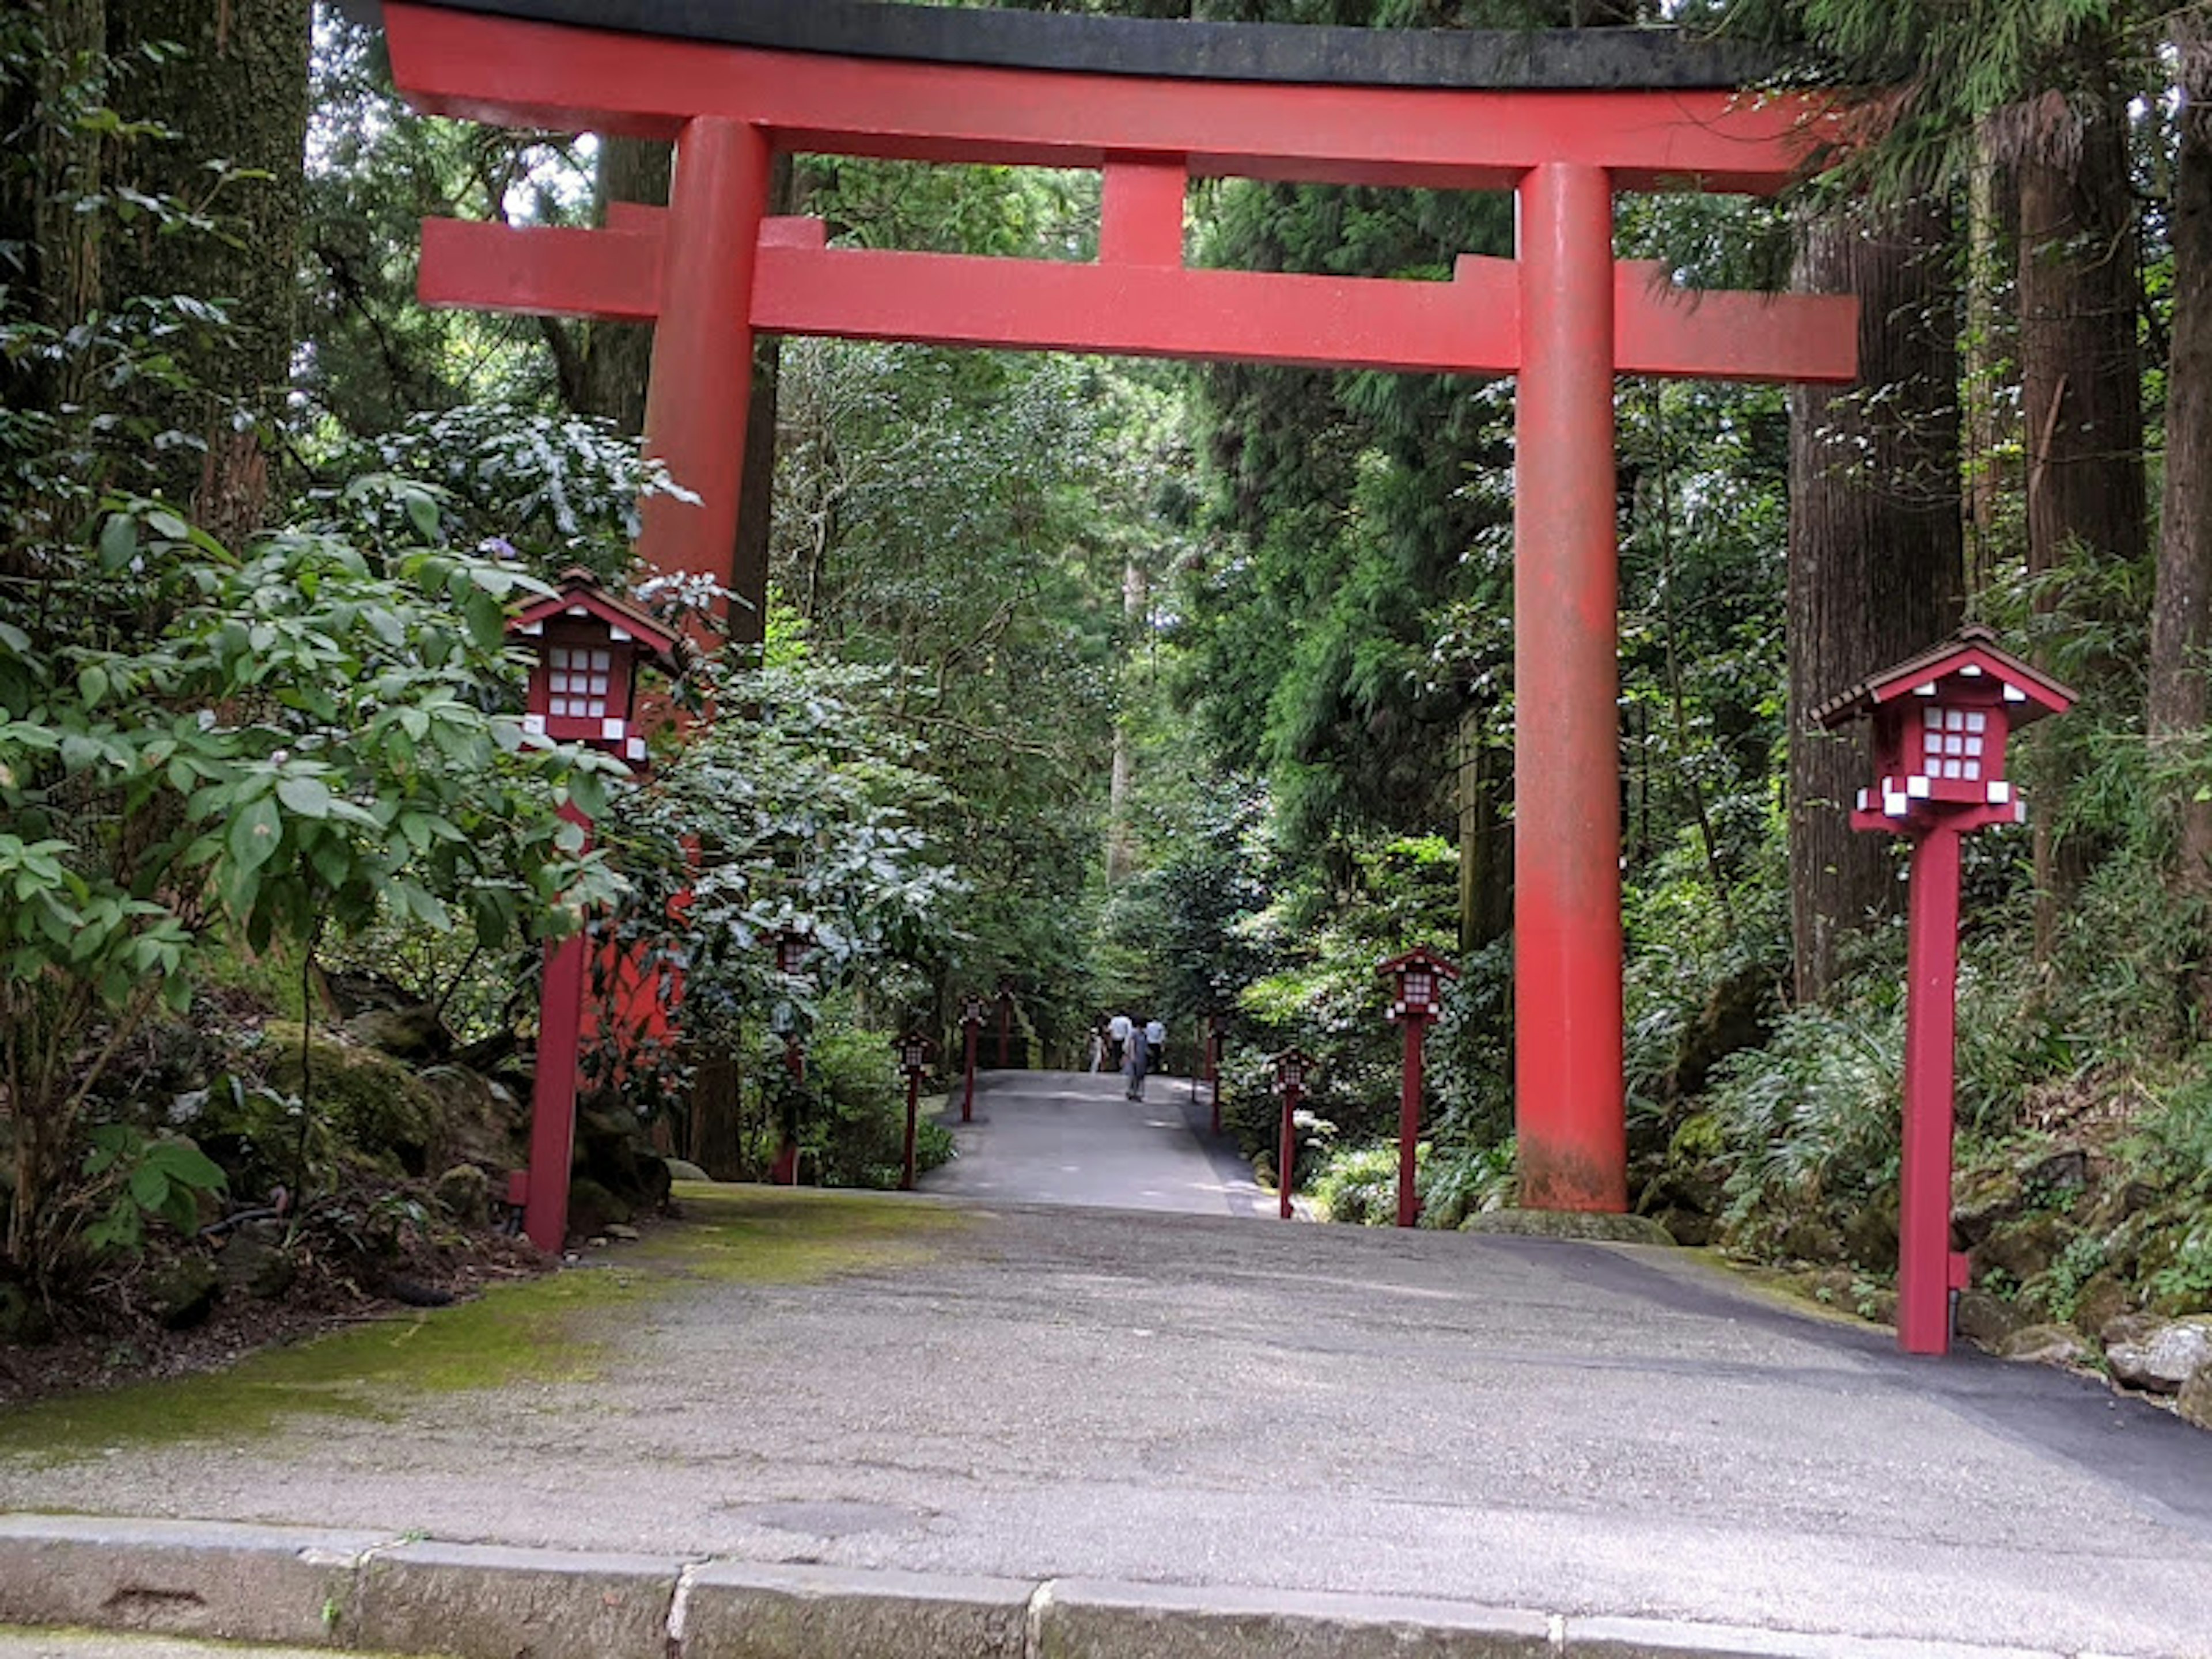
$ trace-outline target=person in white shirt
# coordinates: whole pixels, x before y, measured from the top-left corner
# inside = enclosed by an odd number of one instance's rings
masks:
[[[1164,1067],[1166,1032],[1164,1024],[1156,1018],[1146,1023],[1144,1034],[1148,1050],[1148,1069],[1158,1071]]]
[[[1117,1013],[1109,1023],[1108,1031],[1112,1045],[1111,1061],[1116,1071],[1126,1069],[1128,1041],[1134,1027],[1128,1015]]]

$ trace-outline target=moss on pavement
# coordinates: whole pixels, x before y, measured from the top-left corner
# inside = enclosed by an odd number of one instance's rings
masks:
[[[703,1283],[803,1284],[845,1273],[920,1266],[964,1219],[950,1207],[873,1195],[684,1183],[677,1189],[683,1213],[641,1243],[596,1259],[592,1266],[489,1289],[479,1298],[452,1307],[383,1317],[295,1346],[255,1352],[220,1372],[50,1398],[0,1419],[0,1455],[53,1461],[157,1443],[219,1437],[228,1442],[275,1430],[284,1419],[321,1413],[374,1418],[412,1395],[519,1384],[584,1382],[600,1374],[624,1328],[614,1316]]]

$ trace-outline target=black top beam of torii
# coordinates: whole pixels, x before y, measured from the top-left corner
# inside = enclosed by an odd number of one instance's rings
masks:
[[[425,3],[501,17],[716,44],[854,57],[1187,80],[1495,90],[1689,90],[1752,86],[1773,78],[1781,66],[1770,53],[1747,44],[1704,40],[1667,27],[1508,30],[1407,30],[1267,23],[1224,23],[1066,15],[862,0],[425,0]]]

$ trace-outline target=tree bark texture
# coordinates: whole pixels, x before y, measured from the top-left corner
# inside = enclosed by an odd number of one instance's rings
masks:
[[[2016,467],[2006,459],[2018,444],[2018,405],[2009,398],[2018,348],[2012,309],[2006,299],[2016,266],[2018,196],[2008,160],[1986,119],[1977,127],[1974,169],[1969,181],[1962,387],[1966,406],[1963,425],[1966,551],[1966,586],[1969,597],[1980,593],[1994,579],[2006,557],[2008,524],[2004,505],[2019,498]]]
[[[2124,104],[2117,94],[2104,91],[2072,99],[2050,93],[2026,112],[2024,153],[2019,165],[2020,239],[2019,319],[2031,576],[2140,558],[2144,550],[2147,508],[2137,322],[2140,288],[2138,239]],[[2031,738],[2033,854],[2038,888],[2036,954],[2047,957],[2060,915],[2087,870],[2086,852],[2063,844],[2057,832],[2069,789],[2055,728],[2045,726]]]
[[[1920,204],[1903,210],[1820,218],[1801,228],[1795,287],[1809,291],[1856,293],[1861,301],[1858,388],[1796,387],[1791,393],[1791,496],[1787,605],[1790,721],[1789,829],[1795,985],[1801,1001],[1820,998],[1838,976],[1840,945],[1872,915],[1889,913],[1899,897],[1885,838],[1851,831],[1847,816],[1857,790],[1871,780],[1861,743],[1813,727],[1808,711],[1860,678],[1935,641],[1955,627],[1960,612],[1962,548],[1956,396],[1958,356],[1948,218],[1940,204]]]
[[[2203,740],[2208,710],[2205,653],[2212,629],[2212,30],[2177,29],[2180,70],[2179,142],[2168,228],[2172,253],[2173,322],[2167,373],[2166,442],[2148,671],[2148,729],[2154,757],[2179,764]],[[2192,779],[2184,771],[2178,804],[2180,827],[2174,878],[2183,891],[2212,892],[2212,801],[2196,799]]]
[[[1476,951],[1503,937],[1510,927],[1512,853],[1510,818],[1505,809],[1511,787],[1511,755],[1490,740],[1486,708],[1474,706],[1462,712],[1458,730],[1459,943],[1462,953]]]
[[[623,433],[634,436],[642,433],[653,332],[649,324],[595,322],[577,326],[573,350],[555,349],[564,401],[578,413],[596,415],[612,420]],[[594,221],[604,227],[611,204],[619,203],[666,207],[674,146],[665,141],[608,137],[601,139],[595,179]]]
[[[204,457],[183,452],[161,483],[177,500],[191,499],[199,521],[219,537],[234,538],[259,526],[269,494],[264,455],[258,434],[236,429],[231,410],[269,416],[283,406],[295,340],[295,314],[311,33],[310,0],[107,0],[107,46],[118,58],[141,53],[150,43],[175,42],[184,53],[137,72],[126,89],[131,112],[162,121],[177,137],[136,143],[115,164],[122,180],[213,218],[224,233],[162,232],[149,216],[114,226],[104,252],[103,289],[109,306],[138,295],[185,295],[224,301],[231,325],[191,340],[180,356],[198,386],[187,394],[154,393],[145,411],[206,445]],[[221,178],[206,165],[213,159],[251,177]]]

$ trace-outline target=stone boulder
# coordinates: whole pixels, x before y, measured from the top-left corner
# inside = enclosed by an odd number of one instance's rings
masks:
[[[289,1292],[297,1275],[297,1262],[283,1247],[282,1224],[250,1224],[234,1232],[224,1244],[216,1259],[216,1271],[224,1291],[234,1291],[261,1300],[276,1300]]]
[[[489,1221],[492,1182],[483,1170],[473,1164],[463,1164],[448,1168],[437,1179],[434,1188],[437,1202],[454,1221],[465,1226],[482,1226]]]
[[[1956,1327],[1959,1334],[1990,1352],[2001,1352],[2006,1341],[2033,1322],[2027,1314],[2014,1305],[1984,1291],[1971,1289],[1961,1293],[1957,1305]]]
[[[2198,1428],[2212,1431],[2212,1364],[2200,1364],[2180,1391],[2177,1400],[2177,1411],[2181,1417]]]
[[[344,1021],[343,1030],[354,1042],[398,1059],[420,1060],[440,1057],[449,1052],[453,1043],[434,1004],[422,1003],[405,1008],[368,1008]]]
[[[2107,1348],[2106,1358],[2114,1381],[2154,1394],[2178,1395],[2197,1373],[2212,1364],[2212,1315],[2163,1322],[2138,1340],[2117,1343]]]
[[[204,1256],[195,1253],[181,1255],[166,1264],[151,1276],[147,1286],[155,1318],[167,1329],[185,1330],[204,1322],[215,1308],[223,1285],[216,1267]]]
[[[2087,1355],[2087,1346],[2078,1334],[2066,1325],[2040,1324],[2024,1327],[2002,1341],[1997,1351],[2006,1359],[2027,1363],[2068,1364],[2080,1363]]]
[[[313,1033],[307,1037],[307,1096],[309,1110],[348,1143],[372,1157],[389,1158],[404,1174],[418,1177],[427,1173],[440,1132],[441,1103],[435,1091],[422,1085],[410,1068],[377,1049]],[[266,1078],[271,1087],[284,1094],[302,1094],[301,1030],[296,1023],[270,1020],[263,1030]]]

